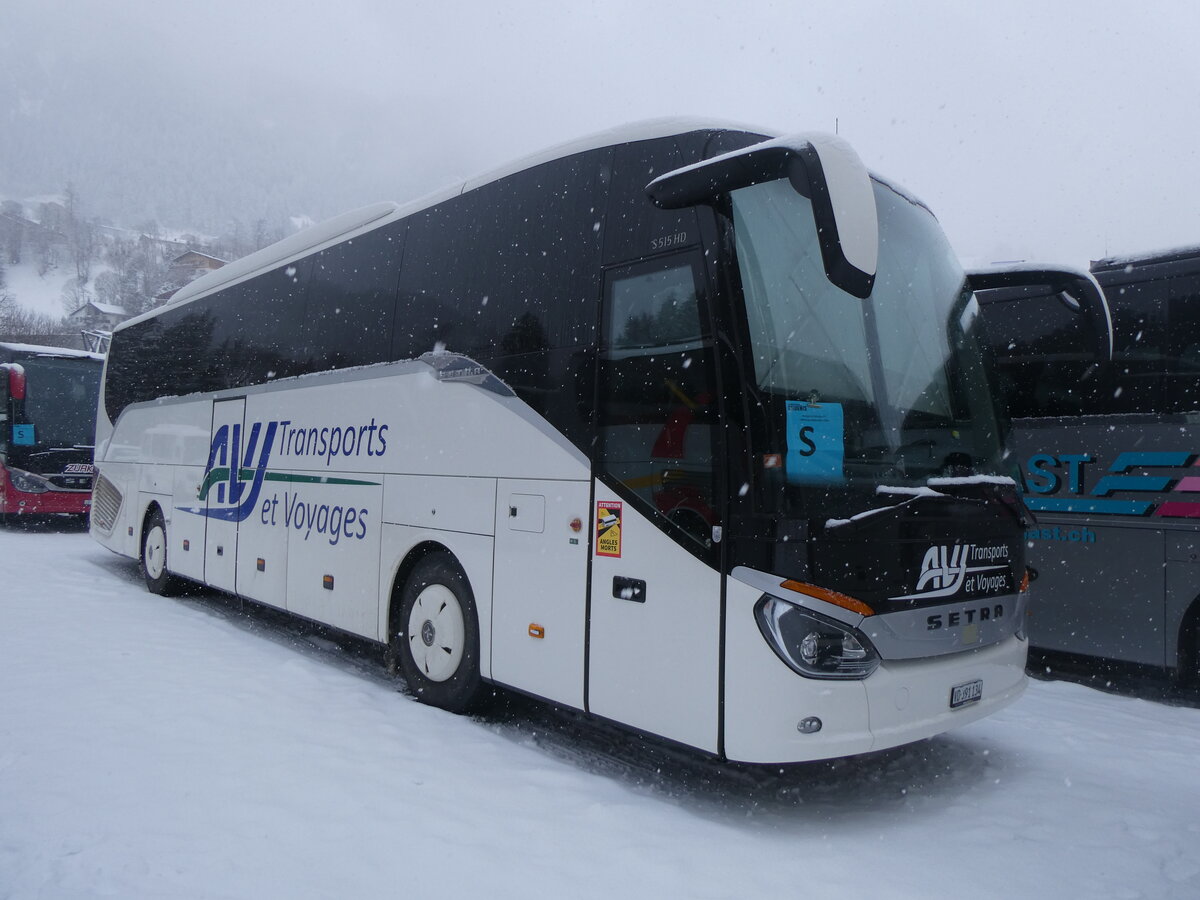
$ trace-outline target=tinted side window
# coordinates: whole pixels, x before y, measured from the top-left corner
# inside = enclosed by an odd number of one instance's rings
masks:
[[[594,342],[599,290],[599,241],[607,167],[607,153],[595,152],[562,159],[519,172],[478,190],[478,269],[484,275],[489,303],[480,310],[480,328],[495,337],[495,350],[502,355]]]
[[[397,359],[416,358],[440,345],[453,352],[468,354],[477,346],[479,331],[476,324],[489,299],[470,269],[475,265],[475,209],[462,196],[414,214],[408,218],[405,251],[399,282],[396,318],[393,334],[392,358]]]
[[[1006,290],[981,292],[980,297],[986,336],[996,364],[999,391],[1006,403],[1009,415],[1014,418],[1081,415],[1101,389],[1102,372],[1092,356],[1089,331],[1083,317],[1063,305],[1056,297],[1037,290]]]
[[[113,422],[126,405],[167,396],[179,396],[258,384],[312,370],[304,330],[306,290],[312,260],[302,260],[174,309],[115,333],[110,349],[106,391],[106,411]]]
[[[396,293],[403,240],[403,225],[397,224],[378,229],[324,250],[315,255],[304,321],[311,369],[318,370],[365,365],[388,361],[391,357],[392,335],[395,317]]]
[[[1094,345],[1086,319],[1068,309],[1057,297],[1028,290],[983,292],[982,298],[986,331],[999,371],[1001,393],[1007,398],[1009,414],[1014,418],[1153,413],[1165,412],[1163,387],[1167,361],[1161,286],[1137,282],[1123,285],[1104,285],[1112,319],[1114,348],[1112,362],[1096,361],[1090,348]]]
[[[1166,376],[1166,400],[1169,411],[1186,412],[1200,410],[1200,275],[1172,279],[1166,283],[1170,367]]]
[[[400,357],[416,357],[440,344],[451,351],[486,360],[575,345],[592,339],[599,288],[598,259],[601,184],[594,154],[585,154],[532,168],[481,187],[410,217],[400,283],[394,352]]]
[[[214,354],[212,343],[217,320],[212,308],[214,298],[205,298],[178,309],[168,311],[116,333],[110,346],[105,395],[107,413],[114,423],[126,405],[161,397],[225,388],[225,372],[219,358]]]
[[[604,262],[611,263],[636,259],[660,252],[678,249],[698,243],[699,234],[695,212],[690,208],[679,210],[661,210],[650,201],[645,190],[647,184],[655,178],[684,164],[673,137],[618,146],[614,152],[612,184],[604,227]]]
[[[1164,324],[1165,302],[1162,282],[1148,282],[1119,285],[1105,284],[1102,280],[1112,316],[1114,347],[1112,364],[1105,367],[1106,377],[1103,391],[1097,394],[1094,407],[1089,411],[1095,414],[1132,413],[1164,413],[1163,383],[1167,366],[1166,337]]]
[[[223,369],[224,387],[243,387],[301,374],[312,370],[305,325],[307,292],[312,270],[312,258],[281,266],[199,302],[213,304],[215,326],[212,335],[212,349]]]

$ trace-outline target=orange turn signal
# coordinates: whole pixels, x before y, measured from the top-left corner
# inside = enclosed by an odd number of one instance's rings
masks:
[[[871,616],[875,614],[873,609],[863,602],[844,594],[817,586],[793,580],[786,580],[781,583],[781,587],[824,601],[864,616]]]
[[[528,628],[528,632],[529,636],[539,639],[543,639],[545,635],[545,629],[539,625],[531,623]]]

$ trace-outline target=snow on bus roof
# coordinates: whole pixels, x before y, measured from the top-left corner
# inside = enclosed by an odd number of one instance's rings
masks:
[[[312,252],[409,215],[509,175],[555,159],[607,146],[703,131],[737,131],[756,134],[770,134],[765,130],[725,121],[681,117],[646,120],[602,131],[540,151],[463,181],[454,183],[402,205],[391,201],[376,203],[328,219],[204,275],[179,290],[167,304],[121,323],[113,331],[119,331],[159,314],[162,309],[171,309],[275,267],[301,258]]]
[[[1152,263],[1170,262],[1200,256],[1200,245],[1193,244],[1137,254],[1113,256],[1094,261],[1091,265],[1092,270],[1108,269]]]
[[[88,358],[100,361],[104,359],[103,355],[79,349],[44,345],[36,345],[13,342],[0,342],[0,349],[18,353],[27,353],[35,355],[81,358]]]

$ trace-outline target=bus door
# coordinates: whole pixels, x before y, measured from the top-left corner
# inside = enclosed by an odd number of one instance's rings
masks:
[[[718,739],[721,577],[715,563],[714,527],[720,525],[713,447],[717,427],[714,352],[702,308],[703,271],[699,253],[689,252],[610,270],[606,275],[603,345],[599,365],[597,480],[591,518],[592,563],[588,656],[588,711],[682,742],[716,751]]]
[[[231,592],[236,590],[237,523],[236,513],[242,501],[246,486],[241,478],[245,403],[245,398],[213,401],[210,453],[202,489],[206,492],[206,526],[204,569],[204,581],[211,586]]]

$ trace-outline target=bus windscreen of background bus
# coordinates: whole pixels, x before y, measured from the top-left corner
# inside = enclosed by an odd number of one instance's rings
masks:
[[[99,356],[69,349],[0,342],[0,403],[4,418],[0,432],[0,516],[83,515],[88,511],[92,484],[95,411],[99,393],[102,360]]]

